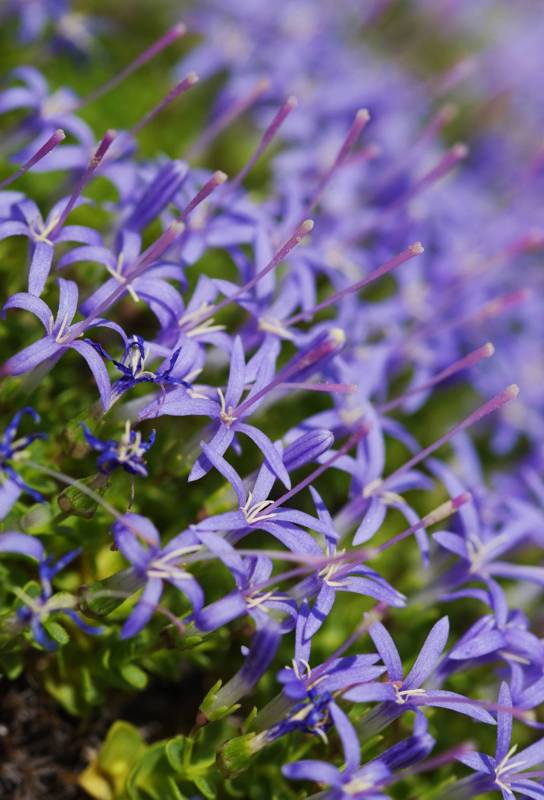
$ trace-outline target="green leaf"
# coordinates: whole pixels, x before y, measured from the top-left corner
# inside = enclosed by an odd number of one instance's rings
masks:
[[[44,681],[45,688],[67,712],[75,716],[79,715],[82,710],[80,701],[77,694],[76,687],[72,684],[51,675],[47,675]]]
[[[147,686],[148,680],[148,676],[141,668],[134,664],[129,663],[121,666],[119,671],[122,678],[132,687],[136,689],[141,690]]]
[[[10,680],[15,680],[22,673],[24,666],[23,654],[19,651],[12,652],[3,652],[0,657],[0,672]]]
[[[90,669],[86,667],[81,667],[81,686],[83,698],[88,705],[98,705],[103,699],[103,694],[95,685]]]
[[[165,746],[165,751],[166,757],[171,767],[177,772],[183,772],[186,766],[187,760],[187,750],[190,758],[190,748],[187,748],[187,741],[186,737],[180,735],[172,739],[168,740]]]
[[[197,788],[208,800],[212,800],[216,797],[216,793],[209,783],[205,778],[196,776],[192,780]]]
[[[134,766],[127,778],[126,789],[131,800],[141,800],[142,795],[139,790],[143,789],[153,800],[167,800],[167,796],[163,790],[166,782],[167,774],[163,767],[165,759],[165,743],[159,742],[151,746],[147,750]]]
[[[128,777],[131,771],[143,758],[146,751],[146,745],[139,731],[129,723],[122,721],[118,721],[113,724],[108,733],[105,741],[96,757],[79,777],[79,784],[89,795],[97,800],[120,800],[124,797]]]
[[[62,626],[53,620],[48,620],[42,624],[46,631],[53,640],[61,646],[66,645],[70,640],[70,636]]]

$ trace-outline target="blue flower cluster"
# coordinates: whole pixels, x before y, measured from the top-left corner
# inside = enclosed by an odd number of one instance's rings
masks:
[[[23,236],[29,247],[27,275],[16,292],[2,298],[3,314],[30,313],[44,329],[3,361],[0,377],[7,381],[30,374],[53,380],[58,362],[80,357],[82,394],[90,369],[98,400],[81,423],[80,448],[95,451],[104,492],[118,467],[131,474],[138,512],[117,510],[75,477],[65,481],[93,496],[114,519],[110,534],[125,568],[106,578],[111,594],[138,595],[120,623],[103,620],[122,639],[131,639],[153,624],[196,630],[202,637],[244,617],[252,634],[239,671],[201,706],[208,719],[238,706],[269,668],[277,670],[278,695],[256,714],[248,747],[253,755],[294,732],[321,741],[322,759],[298,759],[282,766],[286,778],[318,782],[323,799],[386,798],[398,780],[457,761],[474,772],[446,788],[441,797],[462,800],[495,790],[505,798],[544,798],[544,738],[519,751],[511,743],[513,718],[536,732],[543,726],[536,711],[544,699],[544,648],[535,611],[544,583],[544,415],[542,274],[542,15],[535,21],[527,0],[518,3],[414,2],[417,23],[469,38],[477,26],[490,40],[425,82],[405,67],[421,43],[415,37],[395,63],[365,43],[391,13],[392,2],[313,1],[207,0],[187,15],[188,29],[203,34],[177,67],[174,88],[129,131],[95,133],[79,113],[183,36],[186,27],[178,23],[109,83],[83,99],[67,88],[53,89],[32,65],[16,68],[0,95],[0,116],[16,114],[9,142],[15,166],[0,190],[0,240]],[[55,577],[85,550],[86,542],[52,562],[40,538],[20,525],[25,495],[40,503],[52,502],[50,483],[39,491],[26,484],[25,471],[61,482],[68,477],[30,455],[41,432],[16,437],[24,413],[39,424],[37,413],[25,406],[9,422],[0,441],[0,552],[38,564],[39,592],[18,588],[9,630],[49,651],[58,646],[47,627],[60,614],[91,635],[106,630],[86,623],[76,595],[54,590]],[[207,122],[185,160],[139,155],[138,133],[195,85],[200,80],[224,77]],[[189,460],[188,478],[178,477],[180,494],[194,518],[174,535],[160,533],[146,510],[145,482],[156,478],[144,459],[165,438]],[[98,24],[70,13],[69,2],[8,2],[24,39],[39,38],[49,25],[62,46],[88,51]],[[242,120],[260,131],[254,150],[238,175],[193,165],[227,129]],[[432,416],[443,386],[468,392],[475,409],[430,444],[419,442]],[[312,652],[345,594],[363,622],[338,650],[313,667]],[[409,652],[399,652],[392,636],[397,609],[418,609],[428,605],[428,635]],[[445,752],[428,727],[428,708],[440,708],[473,721],[458,749]],[[28,171],[47,173],[66,195],[47,209],[11,185]],[[464,144],[450,144],[456,103],[469,97],[476,121]],[[224,487],[220,508],[202,510],[190,495],[211,476]],[[363,764],[360,743],[386,730],[399,739]],[[271,183],[265,197],[246,189],[246,176],[265,158]],[[449,688],[460,674],[480,670],[487,676],[470,697]],[[496,754],[477,752],[478,726],[497,726]],[[226,574],[230,589],[219,598],[203,567],[211,561]],[[453,641],[444,608],[472,608],[468,625],[457,622]],[[93,200],[86,190],[98,177],[111,191],[106,201]],[[221,253],[222,274],[206,273],[208,254]],[[485,417],[485,444],[478,448],[472,429]],[[290,666],[273,665],[286,647],[292,652]],[[172,590],[186,612],[172,612],[168,602]],[[331,734],[338,737],[342,753],[329,748]],[[407,714],[411,731],[395,722]],[[105,439],[103,424],[117,431]]]

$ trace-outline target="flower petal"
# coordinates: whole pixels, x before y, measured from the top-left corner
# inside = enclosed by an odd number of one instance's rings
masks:
[[[387,630],[382,623],[376,622],[369,629],[369,633],[383,662],[387,669],[388,677],[390,681],[398,681],[402,680],[403,674],[403,668],[399,653],[392,638]]]
[[[111,385],[108,373],[105,365],[101,357],[92,346],[88,342],[76,340],[69,345],[70,348],[76,350],[86,361],[91,371],[96,382],[103,408],[107,410],[111,401]]]
[[[15,553],[30,557],[40,562],[44,561],[45,557],[45,551],[41,542],[36,537],[16,532],[9,532],[0,535],[0,552]]]
[[[28,287],[29,293],[37,297],[41,295],[43,291],[50,272],[54,253],[54,247],[48,242],[40,241],[35,244],[29,269],[28,280]]]
[[[406,689],[418,688],[433,671],[437,665],[441,657],[446,644],[449,633],[449,620],[446,615],[434,625],[427,637],[412,668],[404,681],[404,685]]]
[[[155,611],[162,592],[163,586],[162,580],[154,577],[147,582],[141,597],[123,626],[120,636],[121,639],[125,639],[130,638],[140,632],[151,618]]]

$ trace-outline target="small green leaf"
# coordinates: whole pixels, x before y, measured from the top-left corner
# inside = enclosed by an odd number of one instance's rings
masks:
[[[94,683],[90,670],[86,667],[82,667],[81,672],[81,685],[83,698],[88,705],[98,705],[103,699],[103,695]]]
[[[194,777],[192,781],[200,792],[209,800],[214,800],[216,793],[209,783],[205,778],[201,777]]]
[[[97,800],[121,800],[125,795],[125,790],[128,777],[131,771],[143,758],[146,751],[146,745],[140,733],[135,727],[124,721],[117,721],[112,725],[102,746],[97,756],[79,777],[79,784],[89,795]]]
[[[42,624],[46,631],[53,640],[61,646],[66,645],[70,641],[70,637],[66,630],[59,624],[53,620],[48,620]]]
[[[15,680],[21,673],[24,667],[24,663],[22,654],[19,650],[15,652],[2,652],[0,659],[0,673],[2,673],[10,680]]]
[[[186,766],[187,757],[186,759],[187,751],[186,745],[187,739],[183,736],[180,735],[168,741],[165,746],[165,753],[170,766],[177,772],[183,772]]]
[[[147,674],[139,667],[134,664],[129,663],[121,666],[119,671],[122,678],[132,687],[139,690],[143,689],[147,686],[148,680]]]

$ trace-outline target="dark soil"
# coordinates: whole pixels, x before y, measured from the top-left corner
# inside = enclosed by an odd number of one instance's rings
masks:
[[[117,719],[123,719],[137,726],[148,742],[185,732],[193,726],[198,709],[198,702],[206,691],[199,685],[195,687],[194,676],[192,680],[183,680],[175,684],[154,680],[143,693],[108,698],[92,717],[81,719],[68,714],[36,683],[22,677],[15,681],[0,680],[0,800],[89,800],[89,796],[78,787],[77,778],[99,748],[112,722]]]
[[[90,798],[77,786],[77,776],[86,765],[93,749],[98,747],[111,721],[107,708],[98,720],[79,720],[64,713],[52,699],[38,687],[33,687],[24,678],[14,682],[0,681],[0,688],[0,796],[1,800],[82,800]]]

